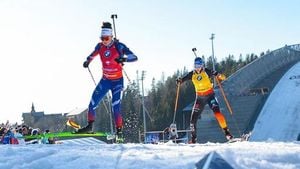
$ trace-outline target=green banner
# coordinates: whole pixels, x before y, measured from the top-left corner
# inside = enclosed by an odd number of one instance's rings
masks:
[[[106,137],[107,135],[107,133],[103,132],[87,133],[80,133],[80,134],[69,132],[59,132],[57,133],[48,133],[37,135],[22,136],[24,137],[22,138],[29,139],[39,139],[45,137],[49,138],[54,137],[58,138],[69,137]]]

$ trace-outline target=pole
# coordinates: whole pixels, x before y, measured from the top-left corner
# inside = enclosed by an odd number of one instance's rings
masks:
[[[233,115],[233,112],[231,107],[226,96],[223,88],[220,82],[217,78],[216,76],[215,78],[217,83],[223,96],[228,109],[231,115]]]
[[[212,57],[213,71],[215,71],[215,61],[214,52],[214,48],[213,41],[215,37],[213,36],[216,34],[212,33],[211,36],[210,40],[212,41]],[[214,78],[214,82],[213,85],[215,86],[216,85],[216,81]]]
[[[141,76],[142,84],[142,98],[143,112],[143,116],[144,130],[144,143],[146,143],[146,130],[147,132],[146,127],[146,118],[144,104],[144,87],[143,83],[145,76],[145,71],[142,71],[142,78]]]
[[[177,87],[176,96],[175,103],[174,112],[173,123],[175,123],[176,114],[177,110],[178,101],[180,86],[180,84],[178,84]]]
[[[229,111],[234,122],[235,126],[238,131],[238,132],[241,137],[241,132],[238,126],[236,121],[233,117],[233,111],[226,96],[223,88],[220,81],[216,78],[218,77],[213,78],[217,80],[216,81],[219,87],[222,94],[227,107]]]
[[[92,73],[91,72],[90,68],[88,66],[88,70],[93,81],[95,85],[96,86],[97,86],[96,82]]]
[[[117,39],[116,33],[115,22],[115,17],[117,20],[117,14],[112,14],[111,17],[113,21],[113,26],[115,39]]]

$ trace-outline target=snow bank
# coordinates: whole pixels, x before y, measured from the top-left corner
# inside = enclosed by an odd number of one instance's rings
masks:
[[[109,144],[87,145],[66,145],[62,144],[58,145],[0,145],[0,169],[64,169],[68,168],[85,169],[110,169],[114,168],[131,169],[148,169],[152,168],[177,169],[190,169],[195,168],[195,164],[211,151],[215,151],[220,155],[233,167],[237,169],[249,168],[262,169],[295,169],[300,168],[300,142],[294,142],[286,143],[284,142],[238,142],[234,143],[224,143],[226,144],[211,143],[190,145],[182,144],[162,144],[158,145],[144,144]]]

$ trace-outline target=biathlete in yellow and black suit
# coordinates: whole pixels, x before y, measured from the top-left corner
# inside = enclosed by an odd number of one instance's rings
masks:
[[[216,98],[214,92],[213,85],[210,79],[212,76],[216,76],[220,81],[225,80],[225,76],[224,75],[217,72],[204,67],[204,63],[200,57],[196,57],[194,61],[194,70],[189,72],[184,76],[177,79],[176,81],[178,85],[188,80],[192,80],[193,84],[195,88],[196,96],[192,112],[190,121],[191,137],[190,143],[196,143],[197,141],[197,124],[196,126],[199,115],[203,112],[204,107],[207,103],[214,113],[215,117],[217,120],[220,126],[223,130],[225,134],[225,137],[229,140],[233,138],[227,127],[227,124],[224,116],[221,112]]]

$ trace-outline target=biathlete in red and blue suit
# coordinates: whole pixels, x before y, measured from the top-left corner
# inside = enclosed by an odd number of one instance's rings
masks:
[[[107,22],[103,22],[101,33],[101,42],[96,45],[95,49],[87,58],[83,65],[87,69],[89,64],[99,54],[102,65],[103,76],[93,92],[92,97],[89,104],[88,111],[88,125],[78,130],[77,133],[88,133],[93,131],[93,123],[95,120],[96,113],[95,111],[99,103],[109,90],[112,92],[112,108],[114,116],[115,124],[117,130],[117,134],[122,132],[123,122],[121,112],[121,95],[123,88],[123,75],[122,70],[123,62],[133,62],[138,60],[137,56],[124,44],[118,41],[113,39],[111,23]],[[125,54],[128,57],[124,57]]]

